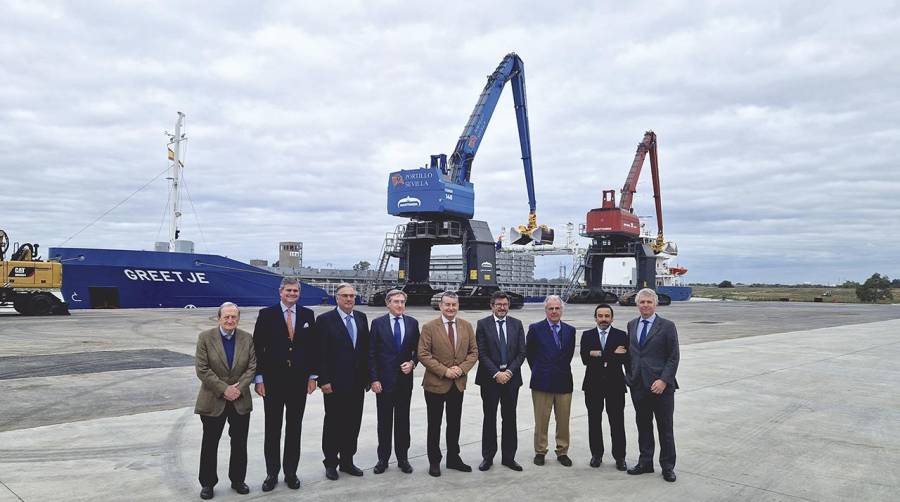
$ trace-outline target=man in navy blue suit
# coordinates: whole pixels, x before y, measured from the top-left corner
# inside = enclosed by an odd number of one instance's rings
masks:
[[[626,448],[626,439],[624,425],[624,413],[626,386],[623,370],[630,371],[630,361],[627,348],[629,344],[626,332],[611,326],[613,319],[613,308],[607,304],[600,304],[595,309],[595,320],[597,327],[582,333],[580,345],[581,358],[586,367],[582,388],[588,413],[588,422],[589,442],[591,454],[590,466],[596,468],[601,465],[604,448],[602,425],[602,415],[605,407],[608,420],[612,445],[612,454],[618,470],[624,471],[628,468],[625,460]]]
[[[526,338],[526,356],[532,371],[530,383],[535,417],[534,448],[535,452],[534,463],[540,466],[544,465],[548,447],[548,430],[551,411],[554,412],[556,424],[556,445],[555,452],[560,463],[568,468],[573,463],[567,454],[569,446],[569,427],[573,381],[571,366],[575,345],[575,327],[561,321],[563,306],[562,300],[556,295],[548,295],[544,302],[546,319],[530,325]]]
[[[338,480],[338,470],[353,476],[362,476],[363,472],[352,461],[356,454],[363,410],[365,392],[369,387],[369,329],[367,317],[364,313],[354,310],[357,294],[355,288],[351,284],[341,283],[335,290],[336,308],[319,315],[316,322],[320,337],[322,350],[319,363],[318,384],[324,395],[325,412],[322,443],[327,479]]]
[[[497,409],[499,404],[501,411],[502,426],[501,453],[501,464],[515,471],[521,471],[522,467],[515,460],[517,441],[516,409],[519,391],[522,384],[521,367],[525,359],[525,334],[521,321],[508,315],[510,303],[509,298],[504,292],[498,291],[491,296],[491,306],[492,314],[478,321],[476,331],[476,338],[478,346],[479,364],[476,376],[476,384],[480,386],[484,416],[482,432],[482,460],[478,470],[487,471],[492,466],[494,456],[497,451]]]
[[[263,309],[259,312],[253,334],[253,340],[257,359],[255,391],[264,398],[265,422],[264,451],[267,475],[262,486],[262,491],[271,491],[277,483],[279,471],[283,469],[285,482],[291,490],[300,488],[301,483],[297,475],[300,452],[302,422],[307,398],[316,388],[315,375],[319,354],[318,337],[314,315],[310,309],[297,305],[300,295],[300,282],[293,278],[284,278],[279,289],[280,303]],[[283,464],[281,458],[280,443],[283,417],[285,425]]]
[[[659,461],[664,479],[669,482],[676,482],[674,470],[676,455],[673,429],[674,397],[675,390],[679,387],[676,378],[680,357],[680,352],[677,331],[674,323],[657,315],[655,311],[658,304],[657,294],[652,289],[646,288],[639,291],[636,297],[640,316],[627,323],[631,357],[631,370],[629,376],[629,383],[634,406],[640,452],[639,462],[627,472],[635,475],[654,472],[653,459],[655,446],[653,434],[653,421],[655,417],[659,437],[660,449]]]
[[[395,288],[386,294],[386,303],[389,313],[374,319],[371,326],[369,352],[369,371],[372,391],[376,394],[378,447],[378,461],[374,469],[374,474],[381,474],[387,469],[391,454],[392,432],[394,437],[394,449],[400,470],[408,474],[414,472],[407,455],[410,444],[410,405],[413,386],[413,371],[417,363],[417,351],[420,332],[417,320],[405,314],[407,294]]]

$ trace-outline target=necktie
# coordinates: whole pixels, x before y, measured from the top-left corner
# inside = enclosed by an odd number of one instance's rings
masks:
[[[402,339],[400,323],[401,317],[395,317],[394,320],[393,334],[396,348],[398,352],[401,350],[402,343]]]
[[[602,332],[601,330],[601,340],[600,338],[601,343],[601,347],[604,351],[605,349],[605,348],[607,333],[604,329]]]
[[[502,366],[506,366],[508,363],[508,349],[506,337],[504,330],[504,326],[505,320],[498,320],[499,343],[500,349],[500,361]]]
[[[455,335],[454,328],[454,321],[449,321],[447,325],[448,332],[449,338],[451,345],[454,349],[455,351],[456,345]]]
[[[646,320],[642,320],[643,326],[640,335],[639,340],[639,344],[642,349],[645,343],[645,340],[649,323],[650,322]]]
[[[355,349],[356,346],[356,333],[354,328],[353,319],[353,315],[347,315],[345,318],[345,324],[348,332],[351,338],[352,344]]]
[[[552,325],[552,327],[554,335],[554,337],[557,347],[561,349],[561,342],[559,332],[560,327],[556,324]]]
[[[291,309],[290,308],[286,310],[286,322],[288,330],[289,340],[293,340],[295,333],[295,328]]]

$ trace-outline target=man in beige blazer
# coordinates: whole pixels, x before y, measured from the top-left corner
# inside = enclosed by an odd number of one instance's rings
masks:
[[[202,499],[210,499],[214,496],[213,487],[218,482],[217,471],[217,452],[219,442],[226,420],[229,424],[229,435],[231,439],[229,474],[232,489],[241,494],[250,493],[245,481],[247,462],[247,439],[252,402],[249,387],[256,370],[256,360],[252,336],[247,332],[237,328],[240,314],[238,306],[228,301],[217,310],[218,326],[200,333],[198,338],[195,357],[197,377],[202,381],[195,407],[195,413],[201,416],[203,431],[199,475]]]
[[[442,316],[423,325],[418,346],[418,360],[426,369],[423,382],[428,417],[427,448],[430,467],[429,474],[436,477],[441,475],[440,464],[442,457],[440,446],[440,431],[445,402],[447,421],[446,437],[447,449],[447,468],[467,472],[471,472],[471,467],[463,462],[460,456],[459,441],[463,396],[466,385],[466,375],[473,367],[478,359],[477,341],[471,324],[457,317],[459,302],[456,293],[446,292],[442,295],[440,306]]]

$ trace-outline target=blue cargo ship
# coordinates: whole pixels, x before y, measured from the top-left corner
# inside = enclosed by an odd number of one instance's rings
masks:
[[[283,276],[220,255],[170,252],[56,247],[49,249],[48,256],[63,263],[62,294],[70,309],[112,308],[170,308],[217,307],[228,300],[242,306],[260,306],[274,304],[278,299],[278,289]],[[327,302],[329,298],[324,289],[303,282],[299,304],[316,305]]]

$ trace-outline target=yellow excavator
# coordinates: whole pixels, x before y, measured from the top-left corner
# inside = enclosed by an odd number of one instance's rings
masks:
[[[62,263],[41,260],[38,254],[39,245],[28,243],[14,246],[15,250],[7,261],[6,253],[9,248],[9,238],[5,231],[0,230],[0,305],[12,304],[16,311],[25,315],[68,315],[68,309],[62,298],[61,290],[62,278]]]

